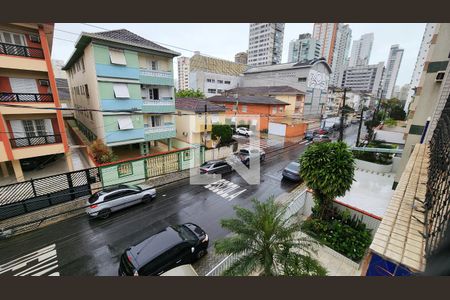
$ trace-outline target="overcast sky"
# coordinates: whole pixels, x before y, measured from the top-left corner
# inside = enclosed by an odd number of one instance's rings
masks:
[[[216,23],[212,24],[206,23],[140,23],[136,24],[130,23],[89,23],[92,25],[109,29],[118,29],[125,28],[151,41],[163,43],[187,49],[186,50],[165,46],[179,52],[184,56],[193,56],[192,51],[199,51],[205,54],[234,61],[234,55],[238,52],[248,50],[249,23]],[[424,23],[391,24],[383,23],[349,23],[352,30],[352,40],[359,39],[362,34],[374,32],[374,42],[370,59],[370,64],[386,61],[388,57],[390,46],[394,44],[399,44],[401,48],[405,49],[399,73],[396,84],[401,86],[410,82],[425,27]],[[74,43],[69,41],[75,41],[78,36],[72,33],[78,34],[82,32],[97,32],[103,30],[80,23],[56,23],[55,29],[52,58],[67,61],[74,48]],[[314,23],[286,23],[285,29],[282,62],[287,62],[288,48],[290,41],[302,33],[312,33]]]

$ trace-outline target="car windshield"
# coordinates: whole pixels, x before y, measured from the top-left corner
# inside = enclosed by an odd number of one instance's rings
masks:
[[[249,150],[247,149],[242,149],[241,148],[240,153],[244,154],[248,154],[249,152]]]
[[[173,228],[179,233],[180,237],[184,240],[196,240],[197,238],[197,236],[190,230],[186,227],[182,225],[180,226],[174,226]]]
[[[285,168],[291,171],[297,172],[298,173],[300,169],[300,165],[298,163],[292,162]]]
[[[104,192],[98,192],[94,194],[89,197],[88,202],[92,204],[92,203],[96,202],[103,193]]]
[[[119,188],[124,189],[130,189],[138,191],[140,191],[143,189],[140,187],[135,185],[125,184],[124,185],[120,185]]]
[[[209,168],[213,165],[215,164],[212,162],[206,162],[200,166],[203,168]]]

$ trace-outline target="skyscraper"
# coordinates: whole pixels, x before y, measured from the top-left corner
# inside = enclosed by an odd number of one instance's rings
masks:
[[[257,66],[277,64],[281,63],[283,43],[285,23],[250,23],[248,58],[248,65]]]
[[[386,66],[386,75],[384,79],[382,98],[388,99],[392,98],[401,62],[404,50],[400,48],[398,44],[396,45],[392,45],[390,51],[388,59]]]
[[[189,89],[189,83],[190,63],[190,59],[187,57],[179,57],[178,59],[177,57],[178,75],[178,90],[184,90]]]
[[[330,82],[331,85],[336,86],[340,86],[342,81],[343,72],[346,66],[346,61],[349,51],[351,39],[351,30],[349,26],[341,23],[314,23],[313,38],[317,40],[321,45],[321,56],[325,58],[328,63],[331,67],[332,71]]]
[[[417,58],[414,70],[412,76],[410,84],[410,89],[408,92],[404,109],[407,112],[410,104],[412,100],[414,93],[413,87],[414,88],[419,86],[419,82],[424,66],[425,62],[435,30],[437,26],[437,23],[427,23],[423,36],[419,52]]]
[[[300,34],[298,39],[292,40],[289,44],[289,48],[288,61],[289,63],[310,60],[321,57],[321,46],[319,42],[313,38],[308,32],[304,34]]]
[[[360,40],[354,40],[349,61],[349,67],[362,66],[366,66],[369,64],[370,56],[373,44],[374,38],[374,33],[368,33],[361,36]]]

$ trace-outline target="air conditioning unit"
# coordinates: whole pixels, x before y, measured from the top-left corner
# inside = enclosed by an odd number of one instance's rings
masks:
[[[438,82],[442,82],[444,78],[445,74],[445,71],[438,71],[436,75],[435,81]]]
[[[183,132],[183,136],[187,136],[186,137],[188,136],[188,132]]]
[[[42,86],[49,86],[50,85],[49,80],[39,80],[39,84]]]
[[[40,39],[39,36],[35,35],[30,35],[29,37],[31,42],[40,43]]]

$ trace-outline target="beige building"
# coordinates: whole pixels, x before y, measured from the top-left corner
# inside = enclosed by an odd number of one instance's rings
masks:
[[[209,149],[214,146],[211,138],[212,124],[225,124],[225,114],[226,108],[223,106],[209,102],[205,100],[189,98],[179,98],[175,100],[177,117],[176,118],[176,138],[190,144],[199,144],[206,145]],[[206,125],[206,132],[205,129],[205,123]]]
[[[28,179],[23,169],[33,170],[59,155],[66,155],[67,170],[73,169],[63,118],[61,111],[54,109],[61,107],[57,91],[51,60],[51,53],[54,25],[50,24],[26,23],[14,23],[10,24],[0,24],[0,104],[8,104],[0,108],[0,161],[1,173],[6,177],[13,175],[18,182]]]
[[[177,90],[184,90],[189,89],[189,82],[190,62],[190,58],[188,57],[181,57],[177,58],[178,76]]]
[[[405,137],[406,142],[399,168],[396,175],[394,185],[399,181],[415,145],[421,142],[421,139],[427,129],[427,126],[433,126],[433,123],[429,125],[428,120],[432,119],[434,113],[442,99],[446,99],[449,94],[449,79],[448,75],[449,71],[450,33],[450,23],[440,23],[436,25],[436,30],[431,42],[428,54],[415,96],[410,106]]]
[[[248,61],[248,56],[247,52],[240,52],[235,55],[235,62],[237,63],[246,65]]]

